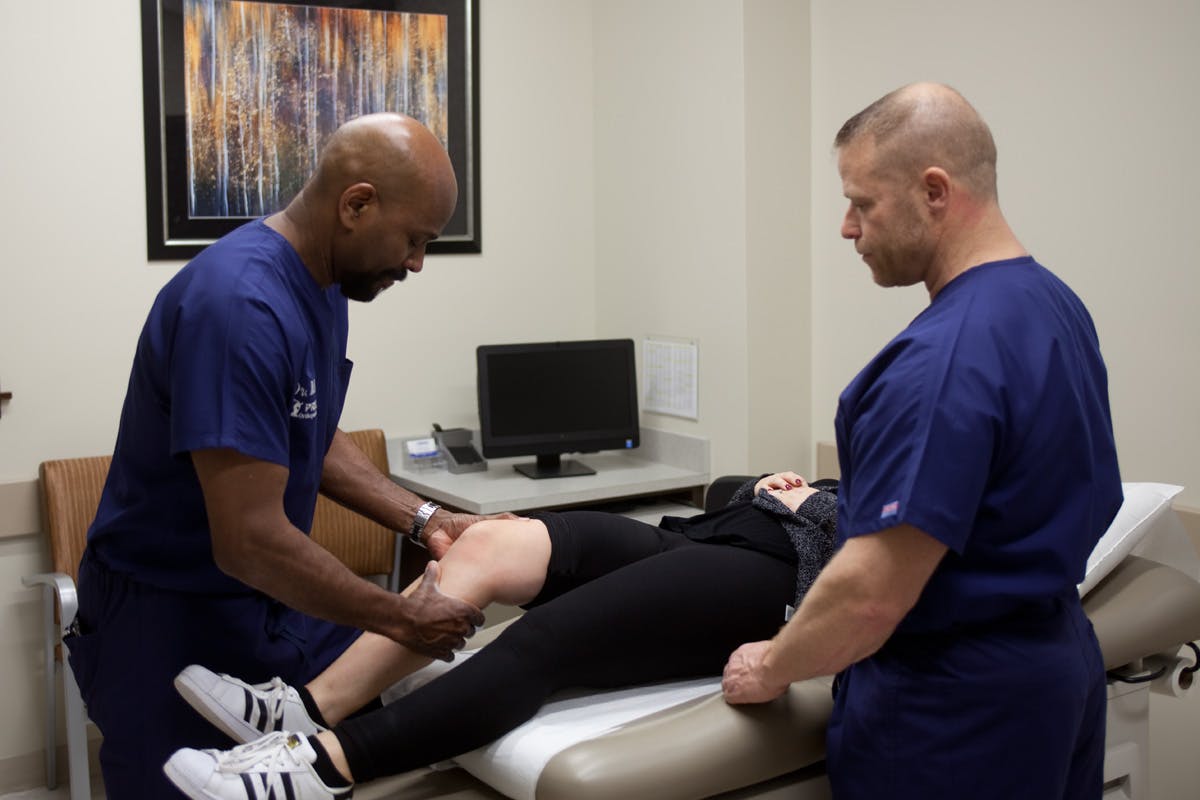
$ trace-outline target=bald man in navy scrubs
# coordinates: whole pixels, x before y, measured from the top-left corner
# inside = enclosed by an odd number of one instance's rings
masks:
[[[839,170],[849,205],[842,228],[881,286],[926,285],[931,304],[860,372],[840,396],[836,428],[842,476],[838,518],[842,546],[784,629],[773,640],[743,645],[727,664],[724,687],[729,702],[761,702],[780,695],[791,681],[840,672],[827,744],[829,774],[835,798],[1100,798],[1102,790],[1106,689],[1100,649],[1076,593],[1089,554],[1123,502],[1103,363],[1093,322],[1077,295],[1027,253],[1000,213],[996,191],[996,149],[986,124],[960,94],[940,84],[917,84],[894,91],[847,121],[836,138]]]
[[[422,271],[426,245],[440,234],[456,203],[457,185],[449,158],[436,137],[414,119],[384,113],[350,120],[330,137],[314,174],[285,210],[240,227],[208,248],[167,282],[151,310],[137,346],[111,468],[80,570],[80,631],[66,642],[89,714],[105,735],[100,757],[108,800],[182,797],[164,777],[161,764],[181,745],[225,746],[229,742],[176,695],[172,680],[186,665],[198,662],[260,682],[276,674],[302,686],[368,629],[435,657],[448,659],[483,618],[477,608],[439,593],[431,579],[407,599],[361,579],[308,537],[318,491],[388,527],[428,538],[459,532],[478,517],[448,514],[393,483],[337,428],[352,368],[347,356],[348,299],[366,302],[408,274]]]

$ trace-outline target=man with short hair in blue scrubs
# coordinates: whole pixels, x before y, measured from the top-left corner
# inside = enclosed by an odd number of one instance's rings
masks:
[[[838,672],[835,706],[827,737],[827,767],[835,798],[1100,798],[1102,790],[1106,689],[1100,649],[1076,593],[1090,553],[1123,502],[1103,363],[1093,322],[1077,295],[1027,253],[1004,220],[996,197],[996,148],[986,124],[961,95],[942,84],[917,84],[896,90],[848,120],[836,138],[839,170],[849,205],[841,228],[882,286],[926,285],[931,303],[861,371],[840,396],[836,429],[842,477],[839,499],[840,548],[782,631],[772,640],[744,645],[731,656],[723,685],[729,702],[764,702],[783,693],[791,681]]]
[[[80,570],[80,631],[66,641],[88,712],[105,736],[100,756],[108,800],[182,797],[163,775],[162,764],[181,745],[225,747],[229,741],[178,697],[171,681],[192,662],[261,682],[277,674],[301,687],[352,644],[362,630],[374,631],[433,657],[448,659],[483,618],[477,608],[437,592],[435,565],[409,598],[389,592],[358,577],[308,537],[318,491],[390,528],[428,537],[455,535],[478,517],[449,514],[394,484],[337,428],[349,379],[347,298],[364,302],[423,266],[426,245],[440,233],[456,205],[457,187],[449,157],[433,134],[411,118],[385,113],[351,120],[331,135],[312,177],[285,210],[241,227],[209,247],[168,281],[153,305],[137,346],[111,468]],[[246,715],[278,714],[279,708],[246,707]]]

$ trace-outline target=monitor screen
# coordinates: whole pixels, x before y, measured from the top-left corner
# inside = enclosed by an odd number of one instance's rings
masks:
[[[536,463],[514,465],[517,470],[532,477],[557,477],[595,472],[579,461],[562,461],[562,453],[634,448],[640,445],[634,347],[631,339],[488,345],[477,347],[477,384],[482,448],[484,457],[537,456]]]

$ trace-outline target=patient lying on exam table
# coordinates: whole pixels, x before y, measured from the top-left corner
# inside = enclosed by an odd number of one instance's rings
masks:
[[[528,611],[475,657],[385,708],[349,718],[389,686],[430,661],[383,637],[367,632],[308,687],[290,687],[277,680],[256,686],[192,665],[175,682],[189,704],[244,746],[225,751],[180,749],[164,766],[169,778],[192,798],[262,797],[288,790],[300,799],[346,797],[352,784],[436,763],[487,744],[533,716],[553,692],[567,688],[607,689],[665,680],[719,675],[730,653],[744,641],[773,636],[835,550],[836,483],[819,481],[811,487],[795,472],[781,472],[742,485],[724,509],[684,519],[666,516],[657,527],[613,514],[584,511],[545,512],[526,519],[481,521],[464,532],[437,564],[441,590],[482,607],[492,602],[523,606]]]

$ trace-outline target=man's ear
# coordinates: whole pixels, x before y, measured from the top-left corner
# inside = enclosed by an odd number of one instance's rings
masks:
[[[360,182],[347,187],[339,198],[339,216],[343,225],[348,228],[354,228],[361,219],[364,212],[368,211],[377,204],[378,197],[374,186],[366,182]]]
[[[951,192],[951,181],[945,170],[939,167],[929,167],[922,174],[922,188],[925,201],[931,212],[944,209],[949,200],[949,196]]]

